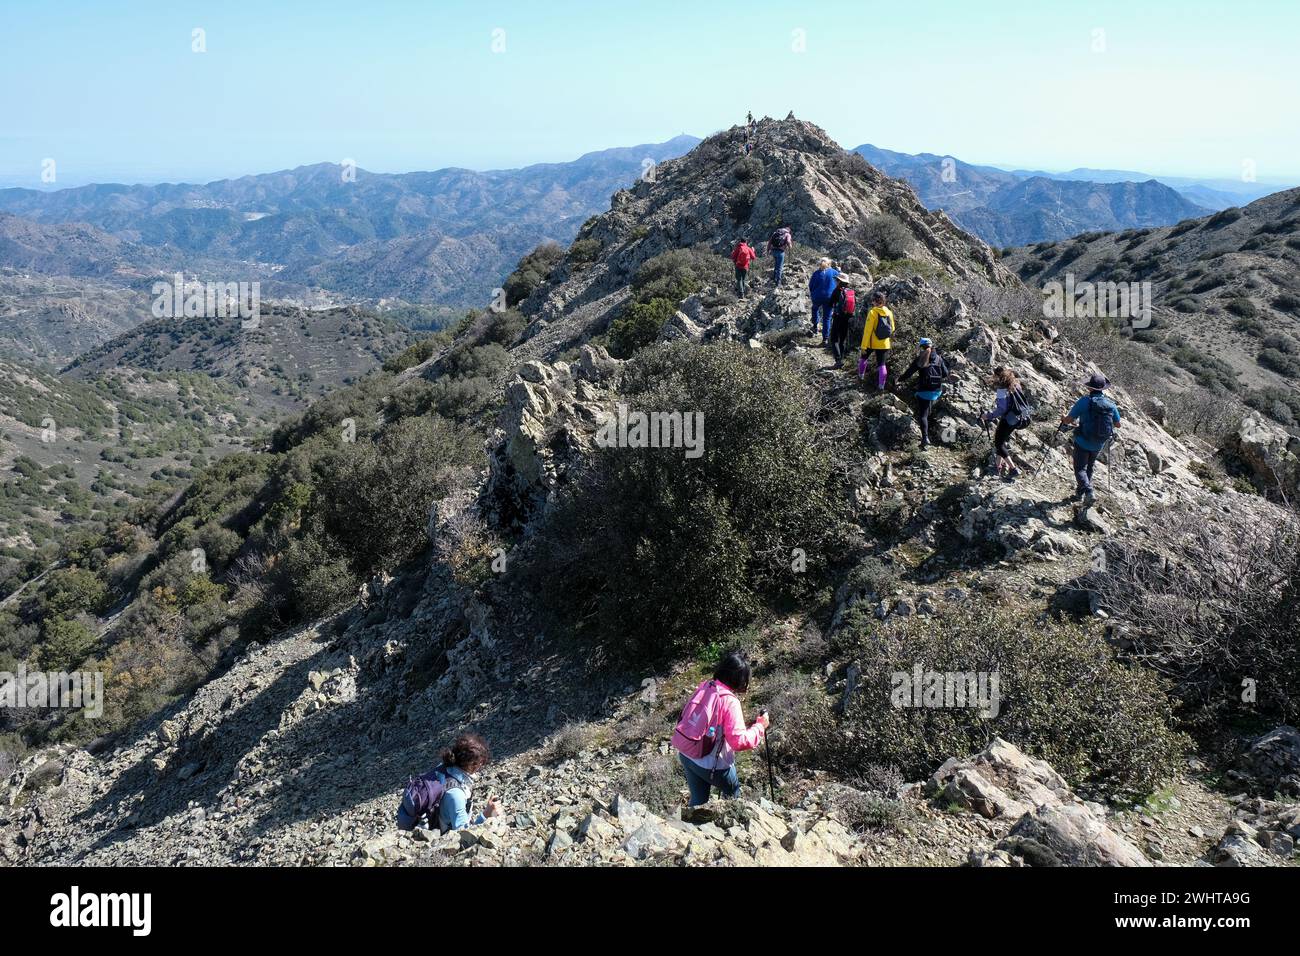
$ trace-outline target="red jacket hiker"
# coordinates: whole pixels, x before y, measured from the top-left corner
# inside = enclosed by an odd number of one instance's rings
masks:
[[[758,256],[754,249],[743,241],[736,246],[731,255],[731,259],[737,268],[743,270],[748,270],[749,266]]]

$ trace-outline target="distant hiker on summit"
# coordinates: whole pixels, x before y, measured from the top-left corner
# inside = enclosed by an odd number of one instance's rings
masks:
[[[764,742],[769,721],[765,711],[760,712],[754,724],[746,729],[739,696],[748,692],[751,673],[749,661],[743,651],[728,652],[719,663],[712,678],[701,683],[685,706],[671,740],[686,774],[692,807],[708,802],[715,785],[729,799],[739,796],[740,786],[735,765],[735,752],[755,749]]]
[[[822,258],[819,263],[819,268],[813,272],[809,282],[809,289],[812,302],[812,325],[811,334],[817,334],[820,314],[822,343],[823,348],[829,343],[831,329],[833,308],[832,303],[840,273],[833,266],[830,258]]]
[[[747,282],[751,263],[758,257],[757,252],[749,245],[745,239],[741,237],[734,248],[731,256],[735,269],[736,295],[743,297],[747,295]]]
[[[943,385],[949,375],[949,370],[944,360],[929,338],[922,337],[919,342],[919,350],[913,361],[897,380],[898,384],[902,384],[914,374],[918,374],[918,387],[914,394],[914,415],[921,432],[920,448],[924,451],[929,445],[929,416],[934,404],[942,394]]]
[[[782,280],[785,255],[793,244],[792,232],[788,226],[781,226],[774,231],[769,238],[767,245],[767,251],[772,255],[774,267],[773,278],[774,286],[780,286]]]
[[[467,733],[458,737],[451,747],[442,751],[440,763],[429,772],[408,782],[398,809],[396,820],[398,829],[411,830],[419,826],[436,827],[443,833],[483,823],[487,817],[498,816],[502,812],[499,799],[489,795],[483,811],[471,819],[473,781],[471,776],[490,762],[490,752],[486,743],[477,734]]]
[[[876,358],[877,372],[876,391],[884,391],[888,374],[887,362],[891,346],[891,337],[897,331],[896,318],[888,307],[885,293],[878,291],[872,294],[871,307],[866,317],[858,369],[860,378],[864,378],[868,369],[872,358]]]
[[[987,431],[988,423],[997,422],[992,438],[996,461],[996,475],[1010,481],[1018,477],[1021,471],[1014,461],[1009,441],[1014,431],[1027,427],[1031,420],[1030,411],[1017,377],[1010,369],[998,366],[987,383],[997,389],[995,407],[981,418]]]
[[[1089,394],[1079,398],[1061,419],[1061,427],[1078,423],[1073,440],[1073,465],[1077,487],[1072,499],[1090,506],[1095,500],[1092,479],[1094,466],[1104,449],[1110,444],[1122,420],[1116,403],[1102,393],[1111,383],[1102,375],[1095,372],[1084,385]]]

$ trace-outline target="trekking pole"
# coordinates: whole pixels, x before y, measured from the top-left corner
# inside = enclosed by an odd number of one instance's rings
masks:
[[[1107,439],[1105,447],[1107,471],[1106,481],[1107,495],[1111,493],[1113,488],[1112,477],[1113,469],[1112,465],[1111,448],[1114,442],[1113,432],[1111,437]]]
[[[769,782],[769,791],[772,802],[775,803],[775,794],[773,765],[771,751],[771,739],[765,733],[765,739],[764,748],[768,772]],[[760,711],[760,715],[766,715],[767,711],[765,709]]]
[[[1059,435],[1063,434],[1068,426],[1060,425],[1055,428],[1053,433],[1045,443],[1039,461],[1031,474],[1031,478],[1037,475],[1046,461],[1049,453],[1056,445]]]

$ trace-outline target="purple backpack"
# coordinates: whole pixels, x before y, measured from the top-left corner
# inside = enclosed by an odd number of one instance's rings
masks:
[[[400,810],[403,817],[399,820],[399,829],[412,829],[423,819],[427,817],[431,826],[439,826],[438,812],[442,798],[449,789],[467,789],[464,784],[449,775],[440,766],[421,776],[410,778],[403,794]]]

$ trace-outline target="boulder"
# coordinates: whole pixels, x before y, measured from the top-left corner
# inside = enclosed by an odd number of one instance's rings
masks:
[[[1068,803],[1055,806],[1047,805],[1037,807],[1023,816],[1004,839],[996,847],[1032,866],[1069,866],[1148,867],[1152,864],[1132,843],[1112,830],[1104,820],[1081,803]]]
[[[1030,757],[1002,738],[995,738],[984,751],[966,759],[950,758],[932,776],[927,784],[927,791],[942,801],[951,802],[989,818],[1019,816],[1039,806],[1056,806],[1075,799],[1064,779],[1047,763]]]
[[[1300,731],[1293,727],[1283,725],[1275,728],[1255,739],[1239,759],[1237,770],[1259,789],[1269,793],[1276,792],[1292,795],[1300,795]]]
[[[1251,413],[1244,417],[1234,438],[1233,445],[1242,460],[1250,467],[1257,484],[1266,489],[1275,489],[1280,485],[1286,489],[1295,488],[1300,478],[1300,460],[1297,456],[1297,439],[1280,426],[1265,420],[1262,415]]]

